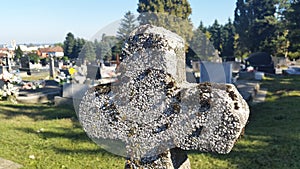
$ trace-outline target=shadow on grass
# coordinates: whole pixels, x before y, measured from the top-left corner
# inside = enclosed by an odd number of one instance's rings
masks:
[[[280,169],[283,168],[300,168],[300,111],[299,107],[300,103],[300,77],[288,76],[286,77],[281,77],[268,80],[263,82],[263,87],[268,89],[268,93],[266,102],[254,105],[250,107],[251,112],[250,114],[249,123],[246,127],[245,136],[237,142],[231,153],[225,155],[211,154],[204,154],[206,156],[224,161],[228,161],[233,168],[245,169],[252,168]],[[194,155],[198,152],[191,152],[190,155]]]
[[[123,158],[120,156],[118,156],[107,151],[101,148],[100,147],[95,149],[83,148],[75,149],[71,149],[60,147],[53,147],[55,148],[51,148],[56,152],[58,153],[69,154],[76,154],[93,155],[106,156],[110,157]]]
[[[102,156],[115,157],[120,157],[109,152],[97,145],[93,145],[94,143],[79,126],[78,126],[74,128],[72,128],[58,127],[46,129],[43,131],[38,131],[28,127],[29,128],[15,128],[16,130],[21,131],[27,134],[32,134],[36,135],[44,140],[55,139],[59,140],[60,139],[66,139],[71,140],[64,144],[76,144],[80,145],[77,147],[73,147],[68,145],[60,144],[62,145],[56,144],[52,145],[54,146],[46,147],[47,148],[60,154],[79,154],[90,155],[97,154]],[[90,144],[92,145],[88,146],[81,147],[82,144]]]
[[[16,128],[16,130],[18,130],[28,134],[28,133],[37,135],[38,136],[43,139],[60,138],[64,138],[69,139],[73,141],[84,141],[91,142],[91,141],[87,136],[84,131],[77,127],[77,129],[75,128],[70,128],[59,127],[55,128],[45,129],[42,131],[35,130],[31,128]]]
[[[44,120],[61,119],[66,118],[77,119],[77,117],[73,107],[57,107],[49,105],[41,104],[36,105],[32,104],[24,105],[26,104],[24,104],[23,104],[1,103],[0,108],[0,115],[4,115],[4,118],[9,119],[16,118],[14,117],[21,116],[26,116],[36,121],[39,120]]]

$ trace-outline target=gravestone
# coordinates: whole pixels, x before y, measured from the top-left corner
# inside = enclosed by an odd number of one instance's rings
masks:
[[[1,79],[3,74],[4,74],[5,71],[6,73],[6,68],[4,66],[0,66],[0,89],[2,89],[5,84],[5,82]]]
[[[30,67],[30,61],[29,57],[25,56],[26,57],[21,57],[20,60],[21,66],[20,70],[22,71],[26,71],[29,76],[31,74]]]
[[[186,150],[197,150],[201,152],[207,152],[225,154],[230,152],[247,122],[249,115],[249,109],[247,104],[234,86],[230,84],[220,83],[190,83],[186,81],[184,40],[178,35],[163,28],[149,25],[142,25],[131,33],[123,49],[124,58],[118,68],[118,82],[108,85],[99,85],[88,89],[81,101],[77,111],[79,120],[84,130],[92,140],[110,152],[127,157],[125,168],[141,169],[154,169],[158,168],[175,169],[189,169],[190,165]]]
[[[4,73],[4,66],[0,66],[0,75]]]
[[[87,68],[87,78],[94,80],[98,80],[101,79],[101,75],[100,66],[96,65],[88,65]]]
[[[200,61],[200,82],[207,82],[224,83],[231,83],[232,81],[232,64],[230,63],[218,63],[202,61],[201,63]]]
[[[40,61],[42,66],[46,66],[48,63],[47,59],[45,58],[46,59],[41,59]]]
[[[58,60],[54,60],[54,67],[59,68],[59,61]]]

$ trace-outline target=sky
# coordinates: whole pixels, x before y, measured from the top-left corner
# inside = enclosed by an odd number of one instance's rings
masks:
[[[17,44],[27,44],[32,43],[34,44],[41,43],[45,44],[63,42],[68,32],[72,32],[77,37],[88,39],[91,39],[98,31],[115,22],[122,19],[127,11],[130,11],[137,15],[137,8],[138,0],[0,0],[1,5],[0,14],[0,44],[10,44],[11,40],[15,40]],[[227,22],[229,18],[233,19],[236,0],[189,0],[192,10],[192,14],[190,17],[193,23],[194,27],[198,27],[201,20],[205,26],[212,25],[212,24],[216,18],[219,23],[223,24]]]

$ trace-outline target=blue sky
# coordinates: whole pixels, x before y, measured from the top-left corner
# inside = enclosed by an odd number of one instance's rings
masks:
[[[122,19],[125,13],[128,11],[136,12],[138,0],[54,0],[0,0],[1,4],[0,14],[1,18],[0,31],[0,44],[9,44],[11,40],[16,40],[17,44],[26,43],[51,43],[62,42],[68,32],[72,32],[77,37],[89,39],[104,27],[115,21]],[[193,11],[191,17],[194,27],[197,27],[202,20],[205,25],[211,25],[216,18],[221,24],[226,23],[229,17],[233,19],[235,4],[236,0],[189,0],[191,6]]]

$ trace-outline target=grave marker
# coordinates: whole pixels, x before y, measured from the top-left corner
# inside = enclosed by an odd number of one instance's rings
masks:
[[[101,79],[101,75],[100,66],[96,65],[88,65],[87,68],[87,78],[90,78],[92,80],[97,80]]]
[[[218,63],[202,61],[201,63],[200,61],[200,83],[205,82],[224,83],[231,83],[232,81],[232,64],[230,63]]]
[[[132,168],[136,169],[145,168],[151,169],[160,168],[175,169],[173,168],[189,169],[190,165],[185,150],[197,150],[201,152],[211,152],[223,154],[230,152],[247,121],[249,114],[248,105],[233,85],[222,83],[190,83],[186,82],[185,67],[184,40],[176,34],[162,28],[144,24],[132,32],[123,49],[125,58],[118,68],[120,74],[118,83],[107,85],[99,85],[88,90],[85,94],[77,110],[79,119],[85,131],[91,139],[113,153],[127,157],[125,168]]]

